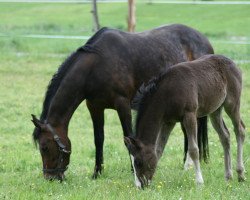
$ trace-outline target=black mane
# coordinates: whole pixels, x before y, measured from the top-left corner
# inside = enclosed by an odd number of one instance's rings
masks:
[[[165,75],[168,70],[165,71],[158,76],[151,79],[147,84],[143,83],[139,89],[138,89],[136,94],[132,101],[131,108],[137,110],[137,114],[135,127],[135,131],[137,130],[139,122],[142,116],[147,105],[147,99],[150,97],[157,91],[158,87],[158,86],[161,81],[165,76]]]
[[[47,88],[43,104],[42,112],[40,116],[40,120],[42,121],[46,120],[49,109],[51,102],[57,91],[62,81],[69,70],[73,63],[75,63],[80,54],[83,52],[97,53],[93,47],[92,45],[99,37],[102,33],[108,29],[109,28],[103,28],[98,31],[87,41],[85,45],[79,48],[68,57],[60,66],[57,71],[53,76]],[[41,131],[37,128],[36,127],[33,133],[33,138],[35,142],[38,138]]]
[[[106,27],[104,27],[99,30],[86,42],[84,46],[78,48],[77,51],[82,51],[92,53],[101,53],[98,50],[93,47],[93,44],[97,41],[95,40],[99,39],[100,35],[106,31],[110,29]]]

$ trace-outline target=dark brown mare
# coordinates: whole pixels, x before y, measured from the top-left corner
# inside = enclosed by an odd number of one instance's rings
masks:
[[[180,122],[185,129],[188,139],[188,152],[194,163],[196,175],[196,181],[199,185],[203,183],[203,179],[200,168],[199,158],[199,153],[197,143],[197,118],[209,115],[213,126],[217,132],[224,150],[225,174],[226,181],[232,178],[232,171],[230,151],[230,135],[222,117],[222,109],[224,108],[227,114],[230,118],[234,127],[237,141],[237,165],[238,181],[244,180],[243,150],[244,134],[244,125],[240,117],[240,98],[242,86],[242,81],[241,72],[231,60],[223,56],[217,55],[206,55],[194,61],[181,63],[169,68],[163,75],[151,82],[137,98],[141,98],[136,123],[136,137],[125,137],[125,143],[130,153],[135,173],[135,182],[138,187],[142,187],[148,184],[151,180],[156,169],[157,163],[161,156],[170,134],[176,123]]]
[[[104,109],[108,108],[115,109],[118,113],[122,125],[124,137],[132,134],[131,121],[131,101],[140,85],[153,77],[158,75],[167,68],[173,65],[184,61],[196,59],[205,54],[213,53],[213,50],[207,38],[195,30],[186,26],[176,24],[174,25],[164,26],[145,32],[133,34],[112,29],[104,28],[99,31],[64,62],[53,77],[48,87],[43,105],[42,113],[39,121],[34,115],[32,120],[36,127],[33,134],[35,141],[38,141],[43,163],[43,169],[45,177],[62,179],[64,171],[69,163],[71,147],[70,141],[68,137],[68,128],[69,122],[75,110],[82,101],[86,99],[87,106],[93,121],[94,134],[94,138],[96,149],[96,162],[93,176],[95,179],[100,172],[101,174],[103,159],[104,125]],[[206,120],[201,121],[201,125],[206,125]],[[202,133],[199,135],[207,135]]]

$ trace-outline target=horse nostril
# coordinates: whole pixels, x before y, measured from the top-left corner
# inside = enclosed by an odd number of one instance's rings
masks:
[[[57,177],[57,178],[61,183],[64,179],[64,176],[62,174],[58,174]]]

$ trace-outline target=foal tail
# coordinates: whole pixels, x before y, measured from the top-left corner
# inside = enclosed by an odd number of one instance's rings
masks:
[[[208,162],[209,155],[208,138],[207,120],[207,116],[200,118],[197,119],[197,124],[198,128],[197,135],[198,144],[199,152],[199,157],[200,161],[203,157],[204,162]],[[188,148],[188,141],[185,129],[182,126],[182,130],[184,134],[185,139],[184,140],[184,162],[185,162],[187,154]]]

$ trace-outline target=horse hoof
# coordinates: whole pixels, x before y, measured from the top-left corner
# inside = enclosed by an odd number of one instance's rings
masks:
[[[238,182],[244,182],[246,179],[243,175],[238,177]]]
[[[203,189],[204,187],[204,182],[196,182],[196,188],[199,189]]]
[[[203,178],[200,178],[196,180],[196,184],[199,186],[203,186],[204,185],[204,181]]]
[[[97,170],[99,171],[95,171],[92,176],[92,179],[96,179],[102,174],[101,170]]]
[[[99,175],[97,175],[99,174],[95,172],[92,176],[93,181],[94,180],[97,179]]]
[[[96,179],[101,175],[103,170],[103,166],[101,164],[100,168],[99,166],[95,166],[94,172],[92,176],[92,179]]]
[[[227,182],[233,180],[233,176],[232,173],[230,173],[226,175],[225,178]]]

